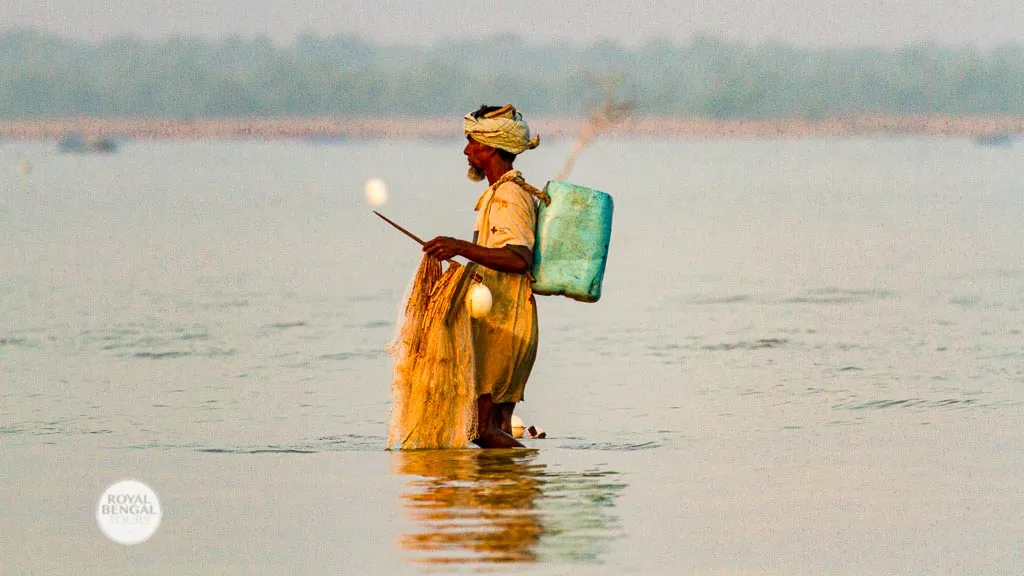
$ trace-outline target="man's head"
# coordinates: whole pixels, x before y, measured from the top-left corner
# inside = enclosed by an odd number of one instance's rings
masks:
[[[464,150],[470,165],[468,176],[473,181],[482,180],[488,167],[497,159],[501,165],[511,168],[517,155],[526,150],[535,148],[539,143],[539,137],[531,137],[529,126],[511,104],[501,107],[485,105],[464,117],[464,128],[468,143]]]

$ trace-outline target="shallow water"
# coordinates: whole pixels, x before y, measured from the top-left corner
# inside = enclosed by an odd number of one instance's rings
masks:
[[[579,562],[591,570],[679,573],[1012,573],[1024,557],[1024,457],[1019,448],[1024,428],[1024,150],[977,147],[965,139],[917,139],[602,143],[582,155],[572,179],[616,197],[612,245],[602,300],[595,304],[540,298],[541,352],[518,415],[550,432],[520,456],[466,452],[384,453],[390,368],[384,348],[420,255],[415,244],[372,216],[361,189],[370,176],[389,182],[391,198],[381,211],[421,236],[470,234],[478,187],[464,180],[460,143],[130,143],[112,156],[62,156],[43,143],[0,144],[0,442],[3,446],[0,540],[1,573],[49,573],[69,566],[156,570],[162,559],[187,572],[277,572],[285,564],[309,573],[336,573],[340,561],[357,573],[487,568],[560,574]],[[204,492],[225,519],[245,519],[233,536],[173,525],[185,511],[170,505],[161,531],[143,545],[122,549],[104,540],[88,510],[104,488],[127,474],[166,494]],[[292,550],[310,540],[300,521],[334,490],[354,490],[380,509],[350,499],[332,500],[333,540],[316,533],[318,555]],[[557,142],[523,156],[519,167],[535,185],[557,170],[570,145]],[[69,517],[36,505],[62,495],[86,513],[74,537],[57,528]],[[249,526],[263,522],[296,528],[280,544],[255,546],[268,534]],[[68,550],[65,563],[33,555],[28,542],[39,540]],[[268,499],[293,491],[312,494],[278,513]],[[374,546],[343,515],[373,525]],[[203,544],[191,556],[179,554],[192,538]],[[360,471],[353,479],[325,476],[342,470]],[[55,534],[29,529],[33,517]],[[31,161],[31,174],[18,172],[21,158]]]

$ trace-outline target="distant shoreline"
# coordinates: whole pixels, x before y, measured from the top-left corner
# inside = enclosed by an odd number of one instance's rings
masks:
[[[457,117],[357,117],[289,117],[283,118],[159,119],[137,118],[61,118],[0,121],[0,138],[11,140],[58,140],[68,134],[79,134],[87,138],[108,137],[138,140],[195,140],[218,139],[256,140],[305,139],[376,140],[438,140],[461,139],[461,119]],[[760,120],[717,120],[688,117],[634,117],[601,133],[608,137],[635,139],[703,139],[726,138],[788,139],[796,138],[917,135],[967,137],[1007,134],[1024,134],[1024,117],[968,116],[915,116],[899,117],[866,116],[853,118],[814,120],[788,119]],[[559,140],[573,139],[587,123],[583,118],[536,117],[530,119],[532,128],[544,138]]]

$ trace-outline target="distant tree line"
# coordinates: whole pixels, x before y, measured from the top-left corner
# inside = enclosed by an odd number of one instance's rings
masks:
[[[865,48],[801,48],[773,42],[754,46],[701,35],[678,41],[654,40],[632,48],[606,40],[583,46],[566,43],[532,44],[512,35],[480,40],[439,42],[428,46],[378,45],[358,37],[303,35],[287,46],[278,46],[265,37],[232,37],[217,41],[183,36],[153,42],[124,36],[97,43],[76,41],[34,30],[0,31],[0,119],[18,119],[60,116],[168,117],[176,118],[264,116],[361,115],[412,116],[462,114],[482,103],[512,102],[532,114],[577,115],[583,103],[601,92],[588,77],[621,73],[620,96],[636,100],[635,114],[702,116],[712,118],[818,118],[871,114],[1024,115],[1024,45],[1009,45],[983,51],[975,48],[921,45],[897,49]]]

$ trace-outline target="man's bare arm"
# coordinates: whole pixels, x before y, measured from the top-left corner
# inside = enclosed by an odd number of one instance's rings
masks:
[[[456,256],[462,256],[474,262],[497,271],[519,274],[526,274],[532,266],[532,254],[525,246],[511,245],[500,248],[489,248],[461,240],[449,237],[437,237],[424,244],[423,251],[439,260],[446,260]]]

